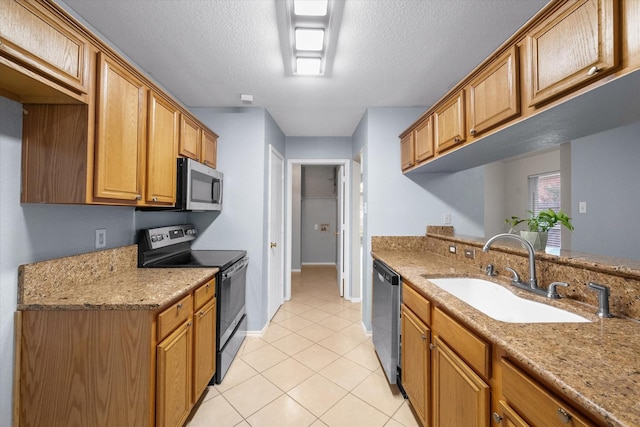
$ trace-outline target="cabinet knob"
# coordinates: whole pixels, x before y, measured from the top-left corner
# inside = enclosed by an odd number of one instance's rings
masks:
[[[187,327],[191,327],[192,326],[192,322],[190,320],[187,324]]]
[[[594,65],[593,67],[589,68],[589,71],[587,71],[587,76],[592,76],[599,71],[600,71],[600,69]]]
[[[142,196],[140,195],[136,195],[136,200],[141,200],[142,198]]]
[[[432,343],[430,343],[429,346],[430,349],[433,350],[435,349],[435,345]]]
[[[421,337],[422,340],[426,340],[427,339],[426,335],[422,334]]]
[[[203,317],[205,313],[204,314],[204,310],[201,310],[199,314],[200,317]]]
[[[475,129],[471,129],[470,131],[470,135],[473,136],[476,134],[476,130]]]
[[[152,200],[152,201],[156,202],[157,201],[157,197],[153,197]]]
[[[557,412],[559,418],[561,422],[565,424],[569,424],[571,422],[572,416],[567,411],[562,408],[558,408]]]
[[[177,305],[177,309],[179,310],[182,309],[183,305],[184,304],[180,303]]]
[[[459,143],[460,141],[460,137],[455,137],[454,140],[455,143]]]
[[[210,287],[210,283],[207,283],[206,285],[206,289],[209,289]]]
[[[502,415],[501,417],[497,412],[494,412],[492,415],[495,422],[495,423],[500,424],[503,419]]]

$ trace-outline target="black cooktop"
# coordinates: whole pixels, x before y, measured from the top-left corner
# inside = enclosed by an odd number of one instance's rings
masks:
[[[216,267],[222,270],[227,268],[247,255],[245,250],[191,250],[190,252],[182,253],[162,260],[146,266],[151,267],[182,267],[180,268],[189,267]]]

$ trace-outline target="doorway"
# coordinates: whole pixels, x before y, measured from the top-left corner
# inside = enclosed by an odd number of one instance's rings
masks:
[[[305,226],[320,238],[332,241],[333,257],[330,263],[335,265],[337,283],[339,295],[349,300],[351,299],[351,234],[350,230],[351,182],[351,161],[346,159],[313,160],[305,159],[289,159],[287,166],[287,236],[285,278],[285,300],[289,300],[291,296],[291,284],[292,262],[293,256],[299,256],[304,250],[301,246],[301,242],[294,242],[293,236],[294,225],[301,228]],[[301,209],[302,179],[302,167],[311,167],[314,166],[325,166],[324,172],[333,171],[326,179],[334,189],[328,199],[333,198],[335,206],[332,214],[325,215],[328,220],[318,220],[310,218],[303,219]],[[305,209],[316,212],[313,206],[323,204],[317,200],[311,199]],[[296,271],[303,262],[296,259]],[[311,221],[303,225],[302,221]]]
[[[284,292],[284,265],[283,261],[284,253],[283,249],[284,217],[283,207],[284,185],[284,157],[272,146],[270,146],[269,169],[269,204],[268,211],[269,215],[268,224],[269,241],[268,270],[268,319],[270,320],[275,314],[283,302]]]

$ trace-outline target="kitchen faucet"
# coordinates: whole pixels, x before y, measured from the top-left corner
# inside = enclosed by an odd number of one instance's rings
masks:
[[[511,272],[513,276],[512,281],[512,285],[539,295],[547,296],[547,291],[538,287],[537,282],[535,268],[535,252],[533,246],[528,241],[516,234],[502,233],[503,234],[498,234],[490,238],[483,247],[483,252],[488,252],[491,245],[497,240],[506,239],[516,240],[522,243],[528,251],[529,269],[529,284],[522,282],[518,274],[512,269],[508,267],[506,269]]]

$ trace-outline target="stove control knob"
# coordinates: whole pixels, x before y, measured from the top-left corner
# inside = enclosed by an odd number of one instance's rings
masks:
[[[155,235],[151,235],[150,238],[151,242],[156,242],[157,239]]]
[[[157,241],[160,241],[164,239],[164,236],[162,235],[158,235],[157,237]]]
[[[197,229],[193,228],[194,229],[188,229],[184,232],[188,235],[196,235],[197,233]]]

